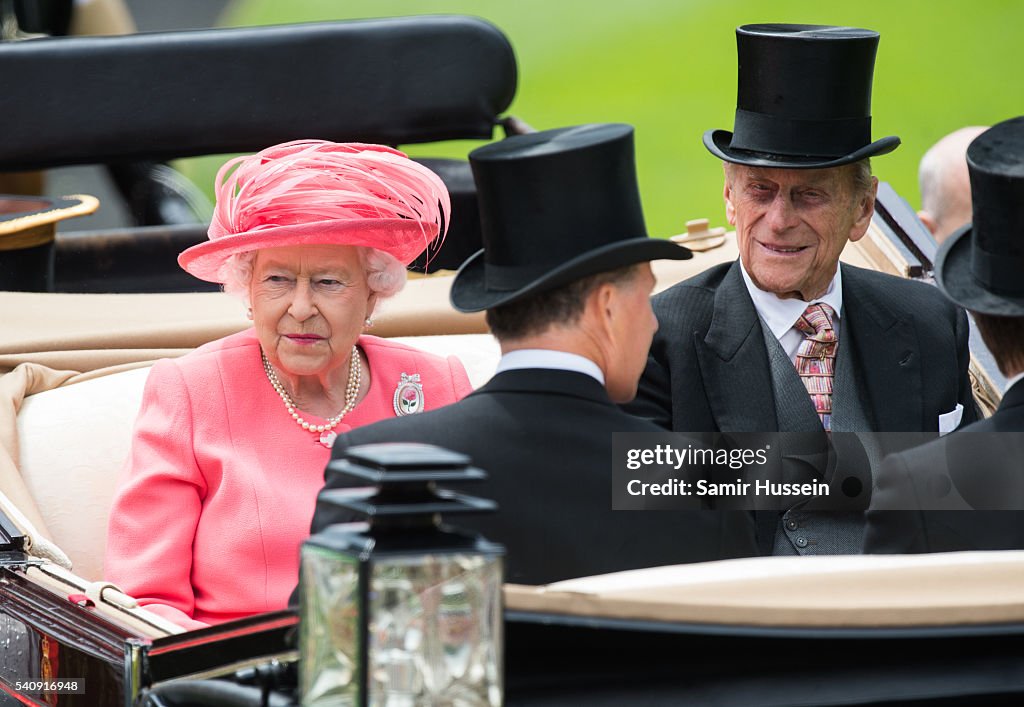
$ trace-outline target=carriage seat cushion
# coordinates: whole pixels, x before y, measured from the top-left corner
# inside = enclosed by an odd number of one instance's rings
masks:
[[[137,413],[149,367],[115,373],[50,390],[25,398],[18,416],[19,466],[23,479],[53,540],[71,559],[75,574],[89,580],[101,580],[109,509],[130,445],[133,424]],[[474,387],[482,385],[493,373],[500,355],[497,344],[489,334],[465,334],[439,336],[401,337],[397,340],[433,353],[460,356]]]

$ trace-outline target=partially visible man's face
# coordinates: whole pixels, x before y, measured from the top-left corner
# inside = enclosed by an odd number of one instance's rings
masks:
[[[613,285],[618,291],[619,308],[613,323],[615,329],[616,357],[606,374],[606,387],[612,400],[617,403],[629,402],[636,396],[638,383],[646,366],[653,337],[658,328],[658,322],[653,312],[650,297],[656,282],[649,263],[645,262],[635,266],[632,278]]]
[[[727,167],[724,193],[728,222],[735,227],[741,260],[752,280],[759,288],[783,298],[798,298],[808,301],[824,293],[836,270],[840,254],[848,241],[860,239],[867,230],[873,210],[875,187],[867,194],[855,194],[849,166],[811,170],[751,167],[732,165]]]

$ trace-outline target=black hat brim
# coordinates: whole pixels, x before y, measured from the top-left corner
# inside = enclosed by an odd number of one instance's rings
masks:
[[[812,169],[836,167],[856,162],[871,157],[890,153],[900,145],[901,139],[896,136],[889,136],[875,141],[848,154],[838,157],[800,156],[764,153],[730,148],[733,135],[731,131],[716,129],[705,131],[703,138],[704,145],[714,155],[727,162],[757,167],[800,169]]]
[[[459,269],[452,284],[450,298],[452,305],[461,312],[476,312],[507,304],[525,297],[559,287],[581,278],[638,263],[661,259],[684,260],[692,258],[692,253],[689,249],[669,241],[646,237],[620,241],[586,252],[559,265],[514,290],[498,290],[488,289],[486,281],[484,251],[480,250],[468,259]]]
[[[955,231],[941,246],[936,255],[935,274],[937,285],[950,299],[965,308],[975,312],[997,316],[1024,316],[1024,296],[1017,296],[992,292],[976,278],[971,270],[972,236],[973,226],[969,224]]]

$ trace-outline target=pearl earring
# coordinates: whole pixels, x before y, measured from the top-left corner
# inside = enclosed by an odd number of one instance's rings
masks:
[[[367,328],[371,328],[373,325],[373,321],[371,317],[366,317],[365,321],[364,322],[364,326]]]
[[[246,315],[249,320],[253,320],[253,311],[251,307],[247,309],[247,311]]]

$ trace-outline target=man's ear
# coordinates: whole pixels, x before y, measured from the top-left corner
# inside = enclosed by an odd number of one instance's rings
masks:
[[[922,209],[917,212],[919,218],[932,234],[934,236],[937,230],[938,226],[937,222],[930,212]]]
[[[736,212],[732,197],[733,195],[732,189],[727,174],[724,180],[723,196],[725,203],[727,222],[734,227],[736,224]],[[723,164],[723,171],[725,168]]]
[[[872,175],[872,186],[869,192],[862,195],[855,205],[856,213],[856,217],[851,229],[849,241],[855,241],[860,240],[866,233],[874,213],[874,208],[877,195],[878,183],[878,179]]]
[[[585,306],[585,315],[590,319],[592,326],[602,333],[610,333],[613,321],[620,315],[616,287],[611,283],[602,283],[593,289],[588,296]]]

